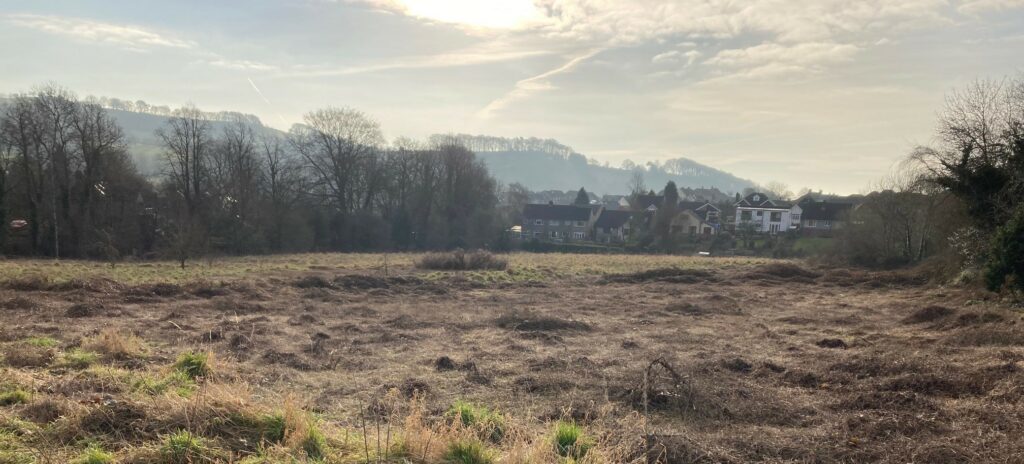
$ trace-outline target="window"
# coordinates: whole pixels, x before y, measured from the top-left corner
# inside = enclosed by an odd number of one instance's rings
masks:
[[[816,220],[807,220],[806,223],[806,227],[811,228],[815,228],[816,226]]]
[[[544,223],[545,222],[541,219],[536,219],[534,222],[535,225],[543,225]]]
[[[572,221],[570,220],[565,220],[564,223],[564,225],[568,226],[572,225]]]
[[[536,238],[540,238],[542,235],[542,233],[538,231],[535,231],[533,234],[534,237]]]
[[[573,234],[573,238],[576,239],[582,239],[586,238],[584,232],[574,232]]]
[[[799,223],[801,215],[799,214],[792,214],[792,222]]]
[[[689,229],[689,233],[691,236],[695,236],[697,232],[697,226],[690,226]]]
[[[773,222],[781,222],[782,218],[782,213],[780,212],[771,212],[770,215],[770,221]]]
[[[741,220],[744,221],[750,221],[751,219],[751,211],[747,210],[743,210],[742,212],[741,210]]]
[[[560,222],[561,221],[556,220],[549,220],[549,225],[552,226],[558,226]]]
[[[757,211],[756,212],[756,217],[760,218],[763,217],[763,211],[759,211],[761,210]]]
[[[553,238],[557,238],[559,235],[558,231],[551,231],[550,233],[550,237]]]
[[[830,221],[828,220],[823,220],[822,222],[822,226],[825,227],[830,227]]]
[[[585,221],[575,221],[575,226],[578,227],[584,227],[585,225]]]

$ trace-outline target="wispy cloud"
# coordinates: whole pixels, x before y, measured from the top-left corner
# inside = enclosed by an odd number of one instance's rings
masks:
[[[34,29],[48,33],[72,37],[81,40],[109,44],[135,51],[146,51],[155,48],[191,49],[197,45],[193,42],[166,35],[137,26],[116,24],[79,18],[26,14],[9,14],[2,17],[5,21],[15,25]]]
[[[538,92],[555,88],[549,79],[555,76],[572,71],[582,63],[604,50],[595,49],[586,52],[571,59],[561,66],[538,75],[518,81],[512,90],[503,96],[492,101],[478,113],[479,117],[486,119],[515,101],[526,98]]]
[[[212,66],[228,69],[251,71],[273,71],[279,69],[278,66],[268,64],[256,61],[244,60],[233,60],[220,57],[213,59],[203,61]]]
[[[775,43],[764,43],[751,47],[723,50],[704,62],[727,75],[754,77],[783,74],[793,72],[814,72],[822,70],[822,66],[850,60],[861,48],[855,45],[825,42],[816,42],[791,45]]]
[[[655,64],[683,64],[687,66],[693,65],[697,60],[703,56],[703,53],[697,50],[689,50],[685,51],[675,50],[671,50],[666,52],[655,55],[651,61]]]
[[[961,13],[969,15],[977,15],[991,11],[998,11],[1024,7],[1024,0],[967,0],[962,2],[957,9]]]
[[[548,55],[553,52],[541,50],[489,50],[485,48],[476,48],[456,52],[432,55],[399,57],[382,61],[351,66],[333,67],[319,67],[300,66],[273,76],[281,78],[309,78],[354,75],[392,70],[442,68],[468,66],[501,62]]]

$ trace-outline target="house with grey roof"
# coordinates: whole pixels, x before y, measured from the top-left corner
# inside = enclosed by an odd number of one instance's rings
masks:
[[[521,233],[523,239],[534,239],[559,242],[592,240],[592,233],[594,224],[604,209],[601,205],[584,206],[570,205],[557,205],[550,202],[546,204],[528,204],[524,207]]]

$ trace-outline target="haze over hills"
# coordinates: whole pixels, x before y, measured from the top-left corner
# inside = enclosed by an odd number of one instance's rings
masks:
[[[648,189],[659,190],[669,181],[674,181],[678,187],[690,189],[715,188],[724,193],[738,192],[755,184],[751,181],[739,178],[731,174],[696,162],[686,158],[676,158],[657,163],[624,167],[614,167],[599,163],[552,139],[522,138],[508,138],[460,134],[455,136],[461,142],[480,156],[498,180],[505,183],[519,182],[531,190],[573,190],[583,187],[592,192],[606,194],[628,194],[632,177],[636,171],[642,172],[644,182]],[[431,138],[447,137],[436,135]]]
[[[478,154],[498,181],[507,184],[517,182],[534,191],[547,190],[575,190],[583,186],[589,191],[601,194],[627,194],[633,172],[642,171],[647,188],[658,190],[671,180],[683,189],[716,188],[724,193],[738,192],[753,185],[753,182],[685,158],[676,158],[662,162],[636,166],[629,169],[601,164],[552,139],[524,138],[509,138],[460,134],[456,138]],[[160,167],[160,141],[154,132],[167,121],[168,114],[108,108],[109,112],[120,124],[129,140],[133,157],[141,172],[148,174],[157,172]],[[228,117],[238,113],[211,113],[213,129],[218,132]],[[239,115],[258,124],[258,118],[250,115]],[[280,132],[267,126],[268,131]],[[431,139],[448,136],[436,135]]]

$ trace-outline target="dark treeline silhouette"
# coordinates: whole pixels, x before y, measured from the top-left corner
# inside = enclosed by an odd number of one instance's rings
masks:
[[[378,123],[359,111],[345,108],[328,108],[310,112],[286,134],[266,129],[251,118],[235,117],[226,124],[211,125],[212,115],[189,106],[175,110],[157,133],[161,146],[162,174],[144,179],[133,166],[123,131],[97,101],[81,101],[63,88],[47,86],[26,94],[12,95],[0,104],[0,244],[7,254],[102,258],[164,256],[184,261],[197,255],[339,250],[471,248],[487,246],[500,236],[498,185],[472,151],[453,138],[435,137],[427,145],[404,140],[387,147]]]

